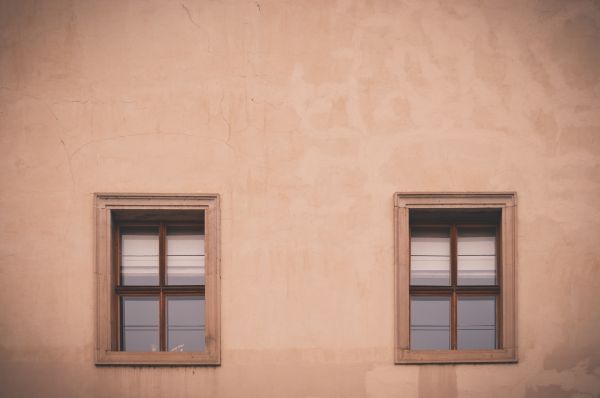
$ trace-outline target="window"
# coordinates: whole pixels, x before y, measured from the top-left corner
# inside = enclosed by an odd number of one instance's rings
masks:
[[[396,363],[516,362],[517,357],[515,311],[516,288],[515,283],[516,197],[515,193],[396,193],[395,198],[396,259]]]
[[[219,297],[219,200],[217,195],[182,195],[96,194],[97,336],[96,364],[218,365],[220,360]]]

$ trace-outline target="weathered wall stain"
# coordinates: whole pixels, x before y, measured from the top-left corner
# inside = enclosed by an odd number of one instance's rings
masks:
[[[586,371],[590,374],[596,374],[600,373],[600,353],[592,351],[582,350],[572,346],[568,346],[555,349],[544,358],[544,369],[551,370],[563,371],[575,368],[579,363],[584,362]]]
[[[443,397],[454,398],[458,397],[456,370],[455,366],[451,365],[439,366],[432,365],[428,366],[419,366],[419,378],[418,382],[419,390],[419,398],[430,398]]]
[[[569,390],[565,389],[558,385],[552,385],[529,387],[526,389],[525,396],[531,398],[570,398],[579,395],[577,391],[573,390]]]

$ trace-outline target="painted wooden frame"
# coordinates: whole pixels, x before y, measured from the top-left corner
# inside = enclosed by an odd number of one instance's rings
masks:
[[[517,235],[516,224],[517,197],[515,192],[487,193],[394,193],[395,266],[395,364],[451,363],[484,363],[517,362],[516,301],[516,239]],[[410,222],[410,209],[456,209],[497,209],[501,211],[500,228],[501,232],[500,241],[501,248],[499,264],[502,308],[500,316],[502,322],[499,326],[502,337],[501,345],[498,349],[482,350],[411,350],[409,345],[410,337]]]
[[[143,194],[95,193],[96,255],[96,341],[95,360],[97,365],[220,365],[220,210],[218,194]],[[112,249],[112,243],[115,233],[114,214],[141,211],[150,214],[164,210],[185,212],[203,210],[205,219],[205,284],[206,312],[206,330],[205,334],[206,350],[202,352],[126,352],[118,351],[114,331],[114,326],[116,321],[114,308],[115,304],[114,295],[116,277]]]

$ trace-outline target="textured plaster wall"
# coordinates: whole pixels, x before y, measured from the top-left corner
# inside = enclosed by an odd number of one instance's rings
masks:
[[[600,3],[596,1],[102,1],[2,1],[0,9],[0,395],[6,397],[456,397],[590,397],[600,395],[600,208]],[[218,192],[222,197],[222,366],[215,368],[94,367],[94,257],[92,193],[96,191],[133,192]],[[393,366],[393,191],[518,191],[518,323],[520,362],[514,365]]]

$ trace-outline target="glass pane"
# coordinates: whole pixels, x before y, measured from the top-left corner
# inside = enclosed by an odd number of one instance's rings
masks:
[[[458,253],[457,272],[458,270],[457,281],[459,285],[496,285],[496,236],[495,229],[464,228],[458,228],[458,234],[457,249]]]
[[[205,267],[204,234],[199,232],[183,231],[169,231],[167,234],[167,285],[201,285],[205,283]]]
[[[450,349],[450,297],[433,297],[411,296],[411,316],[410,345],[411,349]]]
[[[121,314],[122,324],[121,339],[122,351],[140,351],[144,352],[151,351],[159,351],[160,347],[159,338],[159,297],[122,297],[121,302]]]
[[[121,283],[124,285],[158,285],[159,281],[159,242],[158,231],[132,231],[130,232],[123,232],[121,236]]]
[[[441,285],[446,286],[450,284],[450,232],[449,228],[412,228],[411,233],[411,285]]]
[[[479,297],[465,296],[458,296],[458,303],[457,313],[458,321],[458,339],[457,343],[459,349],[492,349],[496,348],[496,300],[494,296]]]
[[[204,351],[205,347],[205,302],[204,297],[194,296],[171,296],[167,298],[168,351],[181,351],[192,352]]]

